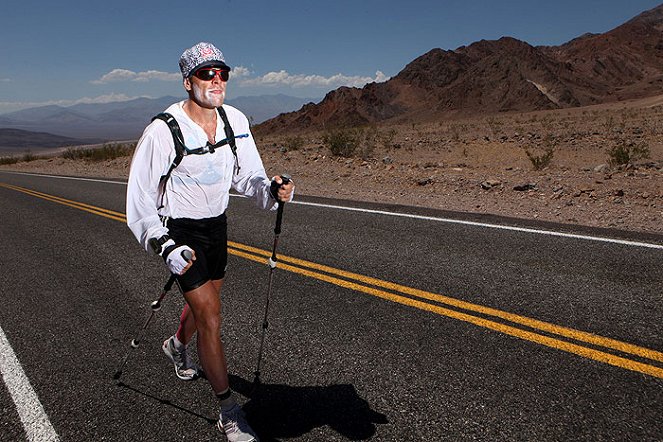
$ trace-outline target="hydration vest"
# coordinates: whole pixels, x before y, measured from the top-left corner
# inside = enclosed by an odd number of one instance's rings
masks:
[[[186,148],[181,130],[174,116],[166,112],[160,113],[151,120],[159,119],[165,122],[168,126],[172,135],[176,154],[166,174],[161,177],[159,183],[159,193],[161,196],[161,201],[159,209],[163,207],[163,199],[165,192],[165,186],[171,175],[173,170],[180,164],[184,156],[194,154],[214,153],[216,149],[227,144],[229,145],[235,160],[235,173],[239,172],[240,168],[236,150],[237,150],[235,139],[240,138],[248,137],[248,133],[235,136],[223,107],[217,107],[217,111],[224,124],[224,129],[226,138],[214,144],[208,142],[205,146],[193,149]]]

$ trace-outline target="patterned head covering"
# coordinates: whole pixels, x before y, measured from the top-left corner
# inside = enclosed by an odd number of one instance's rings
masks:
[[[180,69],[184,79],[190,77],[198,68],[210,66],[216,66],[230,70],[230,67],[226,65],[222,52],[211,43],[201,42],[184,51],[180,58],[179,63]]]

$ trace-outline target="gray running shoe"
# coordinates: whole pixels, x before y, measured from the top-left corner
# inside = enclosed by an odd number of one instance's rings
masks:
[[[191,362],[186,351],[186,348],[180,352],[177,351],[175,347],[173,338],[172,336],[163,342],[162,349],[166,355],[174,365],[176,375],[180,379],[186,381],[194,380],[200,377],[200,371],[198,367]]]
[[[221,414],[217,423],[217,428],[225,434],[229,442],[258,442],[259,440],[255,433],[251,428],[246,421],[245,415],[240,406],[237,403],[233,408],[228,411],[219,413]]]

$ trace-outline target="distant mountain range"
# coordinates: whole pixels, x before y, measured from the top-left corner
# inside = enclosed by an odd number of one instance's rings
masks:
[[[398,75],[383,83],[371,83],[362,88],[342,87],[331,92],[318,104],[307,104],[301,110],[281,115],[258,126],[256,130],[268,133],[387,122],[404,123],[435,120],[456,115],[485,115],[498,112],[555,109],[605,103],[663,94],[663,4],[642,14],[605,34],[586,34],[559,46],[533,46],[508,36],[494,41],[484,40],[452,50],[434,49],[412,61]]]
[[[30,137],[30,144],[35,147],[44,147],[43,144],[35,145],[39,140],[46,141],[42,133],[49,133],[61,137],[68,137],[77,139],[112,140],[130,140],[137,139],[153,116],[161,112],[173,103],[184,99],[176,97],[168,96],[156,99],[140,98],[129,101],[100,104],[82,104],[66,107],[52,105],[27,109],[0,115],[0,128],[20,130],[39,133]],[[243,111],[253,123],[258,123],[282,113],[298,109],[304,104],[313,100],[282,95],[266,95],[253,97],[243,97],[227,100],[227,103]],[[0,147],[8,147],[12,144],[21,143],[16,132],[11,134],[4,132],[0,134]],[[91,140],[76,140],[85,142]]]
[[[14,129],[0,128],[0,155],[4,153],[23,152],[30,151],[34,153],[48,149],[56,148],[100,143],[102,139],[79,139],[55,135],[50,133],[25,131],[18,129]]]

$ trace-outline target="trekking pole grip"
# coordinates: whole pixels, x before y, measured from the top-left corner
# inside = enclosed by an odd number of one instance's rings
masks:
[[[285,202],[278,200],[277,202],[278,206],[277,211],[277,216],[276,223],[274,231],[275,235],[279,235],[281,232],[281,228],[283,212]],[[283,174],[280,176],[282,180],[281,186],[290,183],[291,178],[288,174]]]

